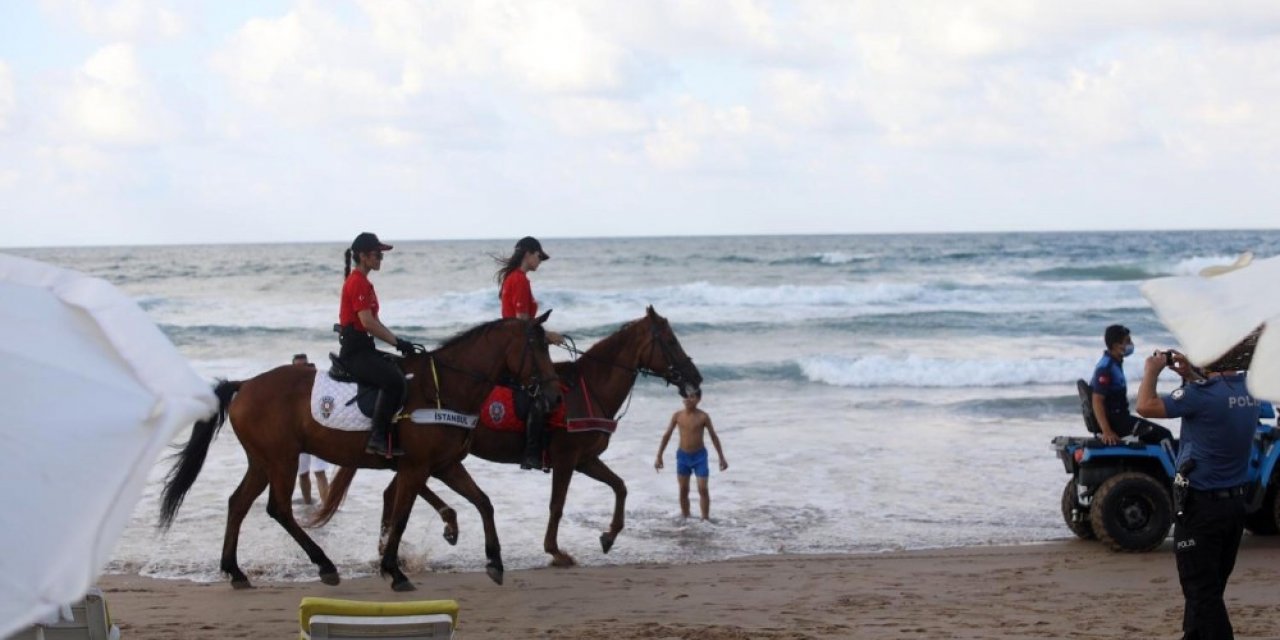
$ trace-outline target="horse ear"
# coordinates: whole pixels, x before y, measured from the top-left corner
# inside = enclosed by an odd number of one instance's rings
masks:
[[[648,305],[646,311],[646,315],[651,318],[655,316],[656,312],[653,305]]]
[[[549,310],[544,313],[538,316],[535,320],[535,324],[542,325],[548,318],[553,310]]]

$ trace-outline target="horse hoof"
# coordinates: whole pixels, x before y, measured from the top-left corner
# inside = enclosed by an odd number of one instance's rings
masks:
[[[406,579],[393,582],[392,587],[395,592],[408,592],[417,590],[412,582]]]
[[[615,538],[607,533],[600,535],[600,542],[602,547],[603,553],[607,554],[611,549],[614,543]]]
[[[254,587],[247,578],[242,580],[231,580],[231,586],[236,590],[254,589]]]
[[[443,538],[448,544],[455,547],[458,539],[458,534],[457,530],[453,530],[446,528],[443,534]]]
[[[504,576],[504,570],[494,567],[488,567],[486,571],[488,575],[496,584],[501,586],[503,584]]]
[[[331,586],[339,585],[341,581],[339,574],[335,571],[330,573],[321,573],[319,577],[323,584]]]
[[[553,557],[550,566],[563,568],[568,567],[572,567],[576,565],[576,560],[567,554],[563,554]]]

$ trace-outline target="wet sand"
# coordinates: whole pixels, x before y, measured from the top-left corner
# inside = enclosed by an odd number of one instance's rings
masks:
[[[537,637],[606,640],[633,638],[667,639],[948,638],[1179,638],[1182,602],[1170,545],[1148,554],[1114,554],[1093,543],[1073,540],[1028,546],[971,548],[866,555],[762,556],[696,565],[653,564],[508,571],[504,586],[495,585],[482,573],[416,574],[417,592],[395,594],[381,578],[350,579],[333,588],[318,583],[260,583],[255,590],[234,591],[225,583],[204,584],[127,575],[104,576],[99,582],[124,639],[298,637],[297,607],[304,595],[387,601],[452,598],[461,604],[457,638]],[[1226,597],[1238,638],[1280,638],[1280,538],[1246,537]]]

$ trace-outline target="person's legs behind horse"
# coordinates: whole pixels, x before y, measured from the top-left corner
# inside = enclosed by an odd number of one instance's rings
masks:
[[[366,452],[383,456],[394,456],[403,455],[394,432],[393,417],[400,408],[405,395],[406,385],[404,375],[396,365],[376,350],[362,350],[344,356],[343,360],[350,372],[358,378],[379,388],[373,411],[370,437],[366,446]]]

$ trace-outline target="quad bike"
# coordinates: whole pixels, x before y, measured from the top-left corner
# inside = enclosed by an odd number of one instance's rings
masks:
[[[1066,525],[1078,537],[1088,540],[1096,538],[1115,551],[1143,552],[1153,550],[1166,539],[1173,521],[1172,482],[1175,472],[1175,444],[1147,444],[1130,437],[1115,445],[1106,445],[1097,436],[1101,431],[1092,409],[1092,392],[1087,382],[1079,379],[1077,386],[1086,427],[1094,436],[1086,437],[1060,436],[1052,439],[1052,446],[1070,477],[1063,491],[1060,508]],[[1276,462],[1280,455],[1280,428],[1260,422],[1254,437],[1249,464],[1249,478],[1245,496],[1249,511],[1245,528],[1257,535],[1280,534],[1280,471]],[[1262,418],[1275,418],[1274,409],[1264,402]]]

